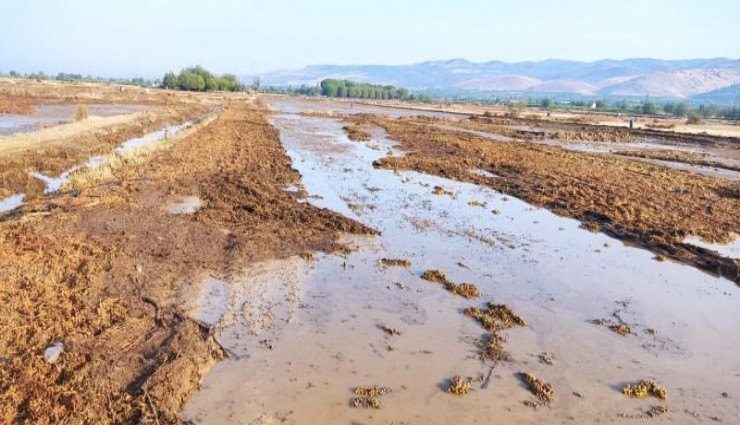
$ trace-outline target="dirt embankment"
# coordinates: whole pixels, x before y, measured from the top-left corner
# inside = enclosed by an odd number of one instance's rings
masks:
[[[695,235],[714,242],[729,241],[740,228],[740,183],[696,175],[655,165],[597,154],[570,151],[532,143],[506,143],[414,122],[377,117],[371,121],[384,128],[391,139],[398,141],[407,154],[402,157],[387,157],[375,163],[382,168],[415,170],[454,179],[487,185],[536,205],[545,207],[558,214],[579,219],[587,229],[602,231],[711,272],[720,274],[740,283],[740,262],[682,242],[687,236]],[[483,169],[501,177],[495,178],[469,173],[475,169]]]
[[[374,233],[363,225],[329,211],[299,203],[282,188],[299,180],[279,141],[277,131],[267,123],[264,108],[235,100],[217,120],[153,156],[120,171],[114,181],[83,188],[78,192],[31,200],[18,211],[0,218],[0,299],[3,306],[3,325],[0,330],[0,423],[178,423],[179,410],[212,364],[225,355],[208,330],[178,311],[179,294],[208,274],[226,278],[249,262],[292,255],[312,250],[331,251],[345,249],[336,241],[340,233]],[[171,215],[166,204],[186,195],[199,196],[205,206],[194,214]],[[64,350],[56,363],[48,365],[43,356],[45,349],[60,341]]]
[[[124,141],[141,136],[169,125],[179,124],[187,120],[196,119],[206,113],[208,109],[205,105],[180,105],[173,107],[160,107],[148,113],[135,114],[128,120],[98,127],[95,122],[79,122],[48,129],[35,133],[26,133],[0,139],[0,197],[19,192],[24,193],[30,197],[40,195],[44,188],[43,182],[29,175],[33,170],[52,176],[57,176],[69,168],[83,164],[92,157],[109,153]],[[118,117],[110,120],[119,121]]]
[[[32,114],[35,110],[35,106],[33,102],[29,99],[19,98],[12,98],[0,97],[0,114],[9,114],[28,115]]]

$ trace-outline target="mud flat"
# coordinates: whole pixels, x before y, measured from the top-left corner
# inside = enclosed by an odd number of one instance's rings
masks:
[[[184,297],[195,289],[204,275],[228,279],[248,264],[310,252],[347,250],[337,239],[346,234],[374,234],[372,230],[355,221],[298,201],[282,188],[300,182],[272,127],[266,122],[265,109],[246,97],[233,96],[217,118],[161,149],[141,151],[139,156],[101,179],[80,180],[74,190],[26,197],[22,206],[0,216],[0,300],[3,304],[4,326],[0,327],[0,423],[177,423],[180,409],[211,366],[229,354],[215,339],[208,326],[186,315]],[[55,141],[61,150],[48,150],[41,158],[54,167],[76,163],[98,149],[108,152],[131,134],[140,136],[142,128],[132,123],[76,152],[64,141]],[[210,98],[194,106],[191,97],[171,109],[178,116],[212,109]]]
[[[414,147],[389,140],[394,134],[369,124],[370,141],[360,143],[347,139],[342,120],[299,115],[301,105],[272,104],[280,113],[271,117],[309,195],[305,202],[349,216],[380,232],[380,236],[343,239],[355,248],[350,253],[269,261],[250,267],[231,279],[205,276],[188,314],[208,324],[230,357],[216,365],[183,411],[182,418],[195,423],[304,423],[490,423],[491,418],[510,423],[577,422],[618,422],[668,410],[654,421],[704,423],[738,421],[740,410],[733,399],[740,372],[732,354],[740,349],[740,342],[733,336],[740,322],[736,286],[731,280],[714,277],[684,263],[654,261],[654,253],[581,228],[580,222],[534,206],[489,187],[413,171],[376,169],[373,161],[414,157]],[[512,361],[480,361],[477,342],[489,332],[463,313],[467,307],[483,307],[486,301],[506,304],[527,323],[507,330],[505,345]],[[468,300],[420,278],[429,269],[442,270],[451,281],[475,283],[482,297]],[[667,401],[633,399],[621,394],[625,385],[645,378],[659,382],[669,392]],[[556,397],[546,408],[531,394],[520,377],[524,371],[550,385]],[[377,409],[353,403],[357,388],[386,388]],[[466,396],[455,396],[445,391],[455,375],[472,385]],[[596,319],[628,325],[632,332],[622,336],[592,322]],[[385,267],[379,260],[383,258],[407,259],[411,267]],[[443,158],[448,144],[430,152]],[[476,164],[465,164],[465,172],[470,174]]]

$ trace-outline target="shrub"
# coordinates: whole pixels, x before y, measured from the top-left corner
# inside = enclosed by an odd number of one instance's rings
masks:
[[[693,113],[688,116],[688,118],[686,122],[687,125],[697,125],[702,123],[701,117],[697,114]]]
[[[79,104],[76,106],[75,115],[75,121],[79,121],[86,120],[88,117],[88,106],[85,104]]]

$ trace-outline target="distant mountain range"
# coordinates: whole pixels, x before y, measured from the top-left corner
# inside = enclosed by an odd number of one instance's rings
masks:
[[[295,86],[305,84],[312,85],[325,78],[338,78],[377,84],[390,84],[419,91],[425,90],[447,93],[522,93],[535,95],[556,94],[570,94],[599,97],[645,97],[685,99],[691,98],[720,99],[724,102],[732,102],[739,90],[737,86],[740,82],[740,60],[717,58],[713,59],[677,60],[642,59],[606,60],[587,62],[560,60],[508,63],[497,61],[476,63],[461,59],[431,61],[415,64],[394,66],[372,65],[317,65],[298,70],[277,71],[260,75],[263,86]]]

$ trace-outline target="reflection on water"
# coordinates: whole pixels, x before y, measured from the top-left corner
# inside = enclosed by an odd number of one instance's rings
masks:
[[[313,262],[293,259],[270,262],[248,269],[243,277],[227,282],[228,308],[215,307],[220,341],[237,356],[216,366],[184,409],[183,418],[198,423],[420,423],[429,424],[506,422],[513,423],[593,422],[603,418],[643,412],[656,402],[627,399],[618,391],[624,381],[653,377],[667,387],[674,422],[695,421],[685,410],[719,417],[731,422],[740,419],[740,412],[733,400],[717,398],[719,389],[737,388],[739,365],[729,353],[740,352],[740,341],[734,336],[740,323],[737,285],[681,264],[653,261],[651,252],[623,245],[612,238],[580,229],[578,223],[487,188],[416,173],[373,169],[372,161],[389,153],[399,153],[377,129],[370,143],[349,142],[337,120],[283,114],[272,118],[310,196],[307,202],[354,217],[382,233],[378,238],[355,237],[346,241],[357,249],[347,256],[321,255]],[[460,312],[489,300],[506,303],[527,320],[529,326],[509,331],[506,346],[515,360],[511,363],[485,364],[475,358],[475,342],[485,331]],[[529,370],[555,386],[556,401],[551,408],[535,410],[521,404],[531,398],[514,374]],[[473,282],[483,293],[481,300],[465,300],[419,278],[425,269],[442,269],[454,282]],[[350,407],[352,388],[364,385],[388,386],[394,391],[382,399],[382,409],[370,411]],[[488,374],[493,366],[492,383],[484,390],[477,382],[471,395],[461,398],[444,393],[439,386],[456,374],[473,377]],[[616,315],[630,326],[633,334],[622,337],[587,320],[610,319]],[[386,267],[377,263],[381,257],[411,260],[411,268]],[[556,359],[552,367],[537,361],[537,354],[547,351]],[[398,329],[401,335],[387,335],[379,326]],[[433,195],[434,186],[442,186],[449,195]],[[201,304],[202,311],[221,295]]]

